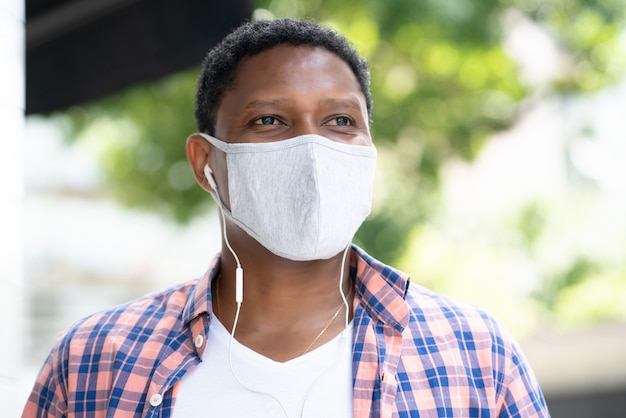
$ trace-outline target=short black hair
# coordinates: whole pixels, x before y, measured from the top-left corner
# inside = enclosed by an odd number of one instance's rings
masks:
[[[195,116],[199,132],[215,135],[215,119],[218,107],[223,95],[234,83],[238,65],[244,58],[253,56],[279,45],[322,47],[335,54],[348,64],[354,74],[365,97],[368,114],[370,121],[372,104],[370,89],[370,76],[366,60],[359,55],[344,36],[329,28],[315,22],[288,18],[246,22],[229,34],[218,44],[209,51],[203,62],[203,69],[198,82]]]

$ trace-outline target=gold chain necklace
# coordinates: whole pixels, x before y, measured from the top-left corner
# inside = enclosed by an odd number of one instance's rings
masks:
[[[309,345],[302,353],[301,355],[308,353],[314,345],[324,334],[328,329],[334,322],[344,307],[343,300],[340,305],[325,327],[321,331]],[[352,292],[352,288],[346,296],[346,299],[348,299]]]
[[[301,354],[302,355],[308,353],[317,341],[321,338],[334,322],[345,305],[344,306],[343,300],[327,324]],[[220,290],[221,274],[216,277],[216,312],[218,318],[220,318]],[[346,296],[346,300],[351,296],[352,292],[352,287],[349,292]]]

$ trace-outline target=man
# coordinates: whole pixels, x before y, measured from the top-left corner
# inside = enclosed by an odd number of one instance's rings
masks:
[[[311,22],[284,19],[243,24],[208,53],[198,87],[196,116],[199,132],[187,138],[187,155],[198,184],[216,199],[222,220],[222,252],[212,262],[204,277],[83,319],[60,338],[44,365],[24,411],[24,416],[153,417],[301,417],[545,417],[549,415],[535,378],[512,338],[487,314],[410,283],[408,276],[378,262],[350,242],[354,234],[369,212],[376,152],[370,136],[371,101],[367,66],[341,35]]]

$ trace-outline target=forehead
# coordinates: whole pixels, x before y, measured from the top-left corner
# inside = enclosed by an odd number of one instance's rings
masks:
[[[339,65],[344,66],[346,70],[352,72],[348,64],[338,55],[321,46],[281,44],[280,44],[255,54],[243,57],[238,64],[236,70],[236,77],[243,71],[250,66],[254,67],[262,63],[266,66],[273,66],[280,67],[286,64],[290,66],[300,64],[309,65],[315,63],[319,65],[325,63],[328,65]]]
[[[231,87],[225,94],[235,91],[244,94],[267,87],[299,90],[314,86],[321,88],[333,86],[335,88],[341,86],[343,90],[351,90],[363,95],[357,79],[349,65],[337,55],[322,47],[298,46],[282,44],[266,50],[256,55],[246,57],[240,61],[236,69],[234,81]]]

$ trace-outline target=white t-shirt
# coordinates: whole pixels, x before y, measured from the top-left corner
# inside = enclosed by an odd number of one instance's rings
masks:
[[[173,418],[214,417],[266,417],[289,418],[302,417],[347,418],[352,417],[352,363],[351,346],[352,324],[334,339],[320,347],[301,356],[283,363],[270,359],[233,340],[231,348],[231,360],[229,364],[230,334],[215,317],[211,323],[203,362],[183,376],[173,412]]]

